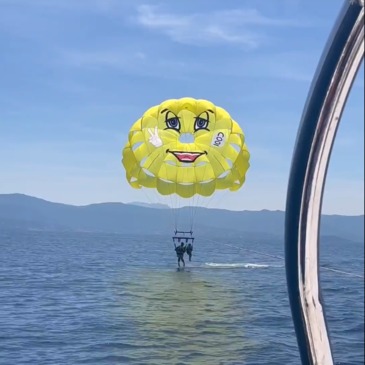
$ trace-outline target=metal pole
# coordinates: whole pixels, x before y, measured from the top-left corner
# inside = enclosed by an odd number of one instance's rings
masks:
[[[285,254],[287,283],[290,303],[301,359],[303,365],[334,365],[321,293],[319,277],[319,231],[323,192],[330,155],[343,109],[353,82],[364,55],[364,0],[353,0],[345,2],[330,36],[314,77],[303,113],[292,161],[287,195],[285,225]]]

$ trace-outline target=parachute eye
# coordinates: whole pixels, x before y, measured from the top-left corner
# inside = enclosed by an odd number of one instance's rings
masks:
[[[177,131],[178,132],[180,132],[181,126],[179,118],[171,112],[167,112],[166,117],[165,124],[166,122],[167,129],[173,129]]]
[[[201,115],[195,118],[194,131],[203,130],[201,129],[207,130],[209,131],[208,127],[209,123],[209,117],[207,113],[205,111],[204,113],[206,117],[207,118],[202,117]]]
[[[174,129],[176,130],[180,130],[180,122],[178,118],[176,117],[172,117],[174,118],[170,118],[166,120],[166,124],[168,128]]]

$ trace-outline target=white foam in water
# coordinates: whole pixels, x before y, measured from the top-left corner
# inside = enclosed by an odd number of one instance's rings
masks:
[[[263,264],[237,263],[205,263],[206,266],[214,268],[253,268],[251,269],[260,268],[268,268],[269,266],[270,265]]]
[[[249,268],[268,268],[269,266],[270,265],[262,264],[248,264],[244,267]]]

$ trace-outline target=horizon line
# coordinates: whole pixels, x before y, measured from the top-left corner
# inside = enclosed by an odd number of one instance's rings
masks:
[[[233,212],[280,212],[286,214],[285,210],[277,209],[271,209],[273,210],[263,208],[256,210],[236,210],[224,208],[210,207],[206,207],[197,205],[191,206],[182,206],[178,208],[173,208],[166,204],[162,203],[151,203],[140,201],[131,202],[111,201],[98,202],[79,205],[50,200],[36,196],[23,193],[16,192],[14,193],[0,193],[0,197],[3,196],[21,196],[34,199],[40,200],[48,203],[55,204],[66,205],[76,207],[85,207],[94,205],[111,204],[119,204],[133,206],[138,206],[139,203],[146,206],[139,206],[140,208],[157,209],[171,209],[193,208],[191,207],[212,210],[223,210]],[[321,212],[321,215],[332,216],[355,217],[359,217],[364,216],[364,213],[360,214],[326,213]],[[153,205],[157,205],[159,204],[167,207],[165,208],[154,208]]]

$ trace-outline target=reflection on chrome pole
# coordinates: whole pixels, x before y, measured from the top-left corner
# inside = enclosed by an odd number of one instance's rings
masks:
[[[319,282],[319,228],[324,185],[331,152],[341,115],[354,79],[364,56],[364,0],[347,0],[344,5],[328,41],[314,77],[304,110],[293,156],[288,188],[286,207],[285,232],[286,275],[290,302],[302,363],[307,365],[334,365]]]

